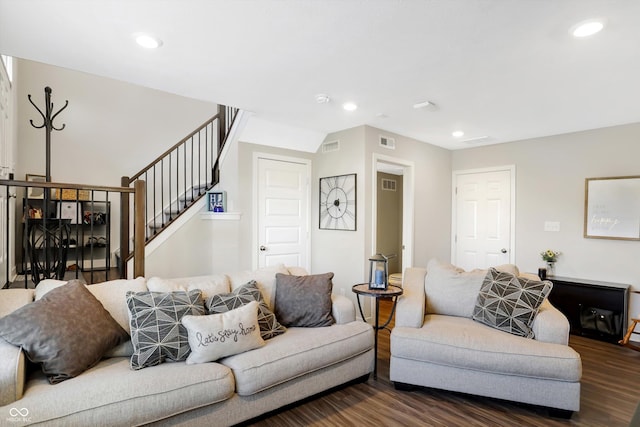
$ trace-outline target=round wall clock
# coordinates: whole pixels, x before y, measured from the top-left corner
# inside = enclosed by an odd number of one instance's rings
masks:
[[[356,231],[356,198],[357,194],[356,185],[356,174],[348,174],[336,176],[320,178],[319,222],[319,229],[343,230]]]

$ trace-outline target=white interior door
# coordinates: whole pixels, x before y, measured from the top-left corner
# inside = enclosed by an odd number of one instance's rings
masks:
[[[515,257],[513,249],[514,236],[513,229],[514,199],[513,194],[514,186],[513,179],[515,174],[513,168],[509,167],[495,170],[462,172],[454,172],[453,223],[452,263],[465,269],[481,268],[515,262]]]
[[[258,267],[272,266],[282,263],[288,266],[299,266],[309,269],[309,262],[310,186],[310,164],[305,161],[298,161],[258,157],[257,162],[257,189],[258,219],[257,233],[258,237],[257,248]]]

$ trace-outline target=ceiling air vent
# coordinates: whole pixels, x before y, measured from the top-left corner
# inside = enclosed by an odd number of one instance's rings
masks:
[[[398,181],[391,179],[387,179],[383,178],[382,181],[382,189],[386,191],[396,191],[396,182]]]
[[[395,139],[380,135],[379,144],[381,146],[390,149],[395,149]]]
[[[322,153],[326,153],[330,152],[337,151],[340,149],[340,144],[339,140],[334,140],[336,141],[327,141],[322,143]]]

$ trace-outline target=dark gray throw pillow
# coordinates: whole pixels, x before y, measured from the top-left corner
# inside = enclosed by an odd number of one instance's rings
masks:
[[[76,376],[98,363],[107,351],[128,339],[128,334],[112,317],[109,313],[84,285],[77,280],[73,280],[52,290],[39,300],[26,305],[0,319],[0,336],[13,345],[22,347],[28,359],[35,363],[40,364],[51,385]]]
[[[532,325],[542,303],[552,289],[552,282],[532,280],[521,277],[517,277],[509,273],[498,271],[491,267],[487,273],[479,293],[473,315],[473,320],[512,334],[528,338],[534,338]]]
[[[205,300],[205,304],[208,314],[217,314],[224,313],[243,306],[253,301],[258,302],[258,322],[262,339],[266,340],[272,338],[285,332],[286,328],[280,324],[273,313],[266,304],[255,280],[252,280],[232,291],[234,292],[213,295]]]
[[[276,273],[276,283],[275,314],[280,323],[287,327],[314,327],[329,326],[335,323],[332,313],[332,304],[331,297],[333,272],[323,274],[302,276],[298,276]]]
[[[166,360],[175,361],[185,361],[190,352],[187,329],[181,322],[183,315],[204,315],[204,307],[200,289],[186,292],[182,291],[172,292],[127,292],[126,301],[129,312],[131,335],[134,352],[130,360],[130,367],[135,370],[160,364]]]

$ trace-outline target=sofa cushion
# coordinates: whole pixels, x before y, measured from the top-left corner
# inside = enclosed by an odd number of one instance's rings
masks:
[[[464,317],[472,317],[478,294],[487,271],[478,269],[467,271],[448,263],[444,263],[432,258],[428,263],[425,281],[426,303],[426,313],[449,315]],[[515,275],[519,274],[517,267],[510,264],[496,267],[499,271],[510,272]]]
[[[205,306],[209,314],[217,314],[226,312],[240,307],[253,301],[258,302],[258,319],[261,335],[264,340],[269,339],[286,331],[286,328],[279,323],[276,317],[266,304],[256,282],[253,280],[229,293],[220,294],[209,297],[205,301]]]
[[[276,296],[275,313],[277,318],[284,326],[309,327],[329,326],[335,322],[331,312],[332,306],[331,297],[333,272],[323,274],[300,276],[294,276],[286,274],[276,274]]]
[[[154,292],[126,292],[126,303],[129,310],[131,334],[131,339],[134,349],[131,359],[131,369],[139,369],[160,364],[166,360],[175,361],[186,360],[190,350],[186,328],[182,325],[181,320],[184,315],[204,315],[204,308],[200,290],[195,290],[186,292],[170,292],[166,293]]]
[[[124,329],[130,334],[129,312],[126,303],[126,298],[127,292],[143,292],[147,291],[146,282],[143,277],[139,277],[131,280],[125,279],[118,279],[91,285],[87,285],[87,289],[102,303],[105,308],[119,324]]]
[[[438,314],[465,317],[471,317],[480,287],[486,272],[485,270],[475,270],[467,272],[453,265],[433,259],[427,264],[427,274],[425,279],[426,307],[426,313]]]
[[[176,278],[168,278],[152,277],[147,280],[148,291],[161,292],[188,291],[198,289],[202,290],[202,298],[205,299],[213,295],[221,293],[225,293],[230,291],[230,282],[228,277],[224,274]]]
[[[479,292],[473,314],[473,320],[483,323],[489,326],[512,334],[529,338],[533,338],[532,325],[540,306],[552,289],[552,283],[548,281],[542,281],[516,277],[510,273],[500,272],[491,267],[487,273]]]
[[[146,280],[142,276],[135,279],[118,279],[91,285],[87,285],[87,289],[102,303],[105,308],[119,324],[130,336],[130,325],[128,308],[126,302],[126,293],[130,291],[133,292],[142,292],[147,291]],[[130,357],[134,352],[131,340],[129,339],[107,352],[103,357]]]
[[[394,327],[391,337],[391,350],[393,357],[498,374],[567,381],[579,381],[581,374],[581,363],[579,354],[569,346],[542,342],[504,333],[467,318],[442,315],[426,315],[424,325],[420,328]]]
[[[265,267],[254,271],[244,271],[228,275],[232,291],[252,280],[255,280],[268,307],[272,310],[274,309],[276,290],[276,279],[275,277],[277,273],[288,274],[288,269],[282,264],[277,264],[277,265]]]
[[[126,331],[119,325],[102,305],[86,288],[82,283],[72,280],[66,284],[50,291],[38,301],[28,304],[0,319],[0,336],[10,343],[23,348],[30,361],[39,363],[52,384],[77,376],[100,361],[105,352],[129,338]]]
[[[263,347],[222,359],[219,362],[232,369],[236,383],[236,392],[242,396],[249,396],[309,373],[349,359],[373,349],[374,339],[372,326],[360,321],[355,321],[346,324],[315,328],[289,328],[286,333],[273,338]]]
[[[9,314],[19,308],[32,302],[33,302],[35,293],[33,289],[3,289],[2,298],[0,298],[0,318]]]
[[[264,341],[261,337],[258,322],[258,301],[252,301],[240,307],[220,314],[212,314],[204,316],[197,316],[185,315],[182,319],[182,323],[187,329],[191,352],[186,360],[187,364],[205,363],[215,361],[223,357],[241,353],[264,345]]]
[[[31,422],[40,425],[63,426],[130,426],[145,425],[153,421],[162,420],[171,416],[227,400],[234,395],[234,380],[230,369],[217,363],[187,365],[183,362],[162,364],[149,369],[130,371],[129,358],[119,357],[104,360],[83,374],[54,386],[48,385],[42,375],[38,374],[29,379],[19,406],[15,404],[0,409],[6,415],[11,407],[28,408]]]
[[[63,280],[49,279],[44,279],[37,284],[35,290],[35,301],[39,300],[47,293],[51,290],[66,284],[68,282]]]

